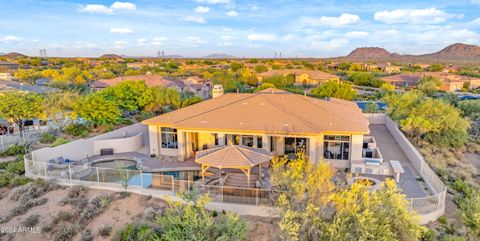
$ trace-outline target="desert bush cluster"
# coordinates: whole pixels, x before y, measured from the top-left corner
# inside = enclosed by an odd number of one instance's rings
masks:
[[[47,199],[42,197],[44,194],[57,188],[58,186],[54,184],[46,182],[42,180],[37,180],[34,182],[32,182],[25,185],[17,188],[10,194],[9,198],[13,201],[17,201],[17,205],[10,211],[9,218],[10,218],[26,213],[30,208],[41,205],[47,202]]]

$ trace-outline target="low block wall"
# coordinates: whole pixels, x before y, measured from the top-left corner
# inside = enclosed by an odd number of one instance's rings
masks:
[[[93,142],[93,147],[95,156],[96,155],[100,155],[100,154],[101,149],[109,148],[113,148],[114,153],[125,152],[132,152],[140,149],[143,145],[143,133],[138,133],[137,135],[123,138],[110,139],[102,140],[97,140]]]
[[[363,115],[367,118],[370,124],[386,124],[386,114],[382,113],[364,113]]]
[[[75,160],[81,160],[97,154],[94,147],[94,142],[101,140],[106,140],[102,143],[109,143],[108,139],[116,139],[125,140],[124,136],[131,136],[136,143],[136,148],[141,140],[142,145],[148,145],[148,134],[137,136],[141,133],[147,133],[147,126],[140,123],[136,124],[132,125],[86,139],[80,139],[66,144],[51,148],[49,147],[36,150],[32,152],[33,160],[38,161],[47,161],[62,156],[66,159]],[[118,149],[121,153],[126,151]],[[130,146],[127,151],[132,151]],[[103,147],[103,144],[98,145]]]

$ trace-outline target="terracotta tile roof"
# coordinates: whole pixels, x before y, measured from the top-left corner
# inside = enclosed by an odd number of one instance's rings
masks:
[[[326,100],[303,96],[275,89],[269,89],[253,94],[240,93],[236,94],[226,94],[216,98],[201,102],[197,104],[155,117],[144,121],[143,124],[166,126],[182,129],[222,131],[231,131],[276,134],[295,134],[316,135],[323,132],[339,132],[369,133],[368,122],[355,103],[332,98]]]
[[[228,145],[224,146],[216,147],[201,151],[198,151],[195,156],[195,162],[201,164],[208,166],[212,166],[218,168],[240,168],[253,167],[262,163],[268,162],[272,157],[267,150],[254,148],[238,145]]]
[[[121,82],[126,81],[141,81],[141,80],[145,81],[146,85],[150,87],[159,86],[166,86],[179,79],[176,79],[159,75],[151,74],[147,74],[145,75],[123,76],[110,79],[101,79],[96,81],[90,85],[91,87],[96,88],[105,88],[109,86],[114,86]]]
[[[417,72],[415,73],[411,73],[399,74],[386,77],[382,78],[384,80],[388,82],[397,82],[401,81],[415,83],[419,81],[423,76],[430,76],[435,77],[439,79],[443,82],[445,83],[460,82],[465,82],[473,80],[480,80],[479,78],[473,78],[473,77],[457,75],[449,73],[443,72]]]
[[[339,78],[338,76],[328,73],[322,71],[314,70],[309,70],[289,69],[286,69],[282,70],[271,70],[258,74],[259,77],[269,77],[277,75],[282,75],[295,74],[293,75],[307,74],[309,75],[311,79],[319,79],[324,80],[328,79]]]

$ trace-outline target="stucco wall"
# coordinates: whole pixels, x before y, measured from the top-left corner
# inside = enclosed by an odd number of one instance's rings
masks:
[[[93,142],[94,152],[95,155],[100,155],[100,153],[101,149],[108,148],[112,148],[114,152],[114,153],[125,152],[132,152],[138,150],[143,147],[143,133],[138,133],[137,135],[123,138],[108,139],[102,140],[97,140]]]
[[[382,113],[364,113],[364,115],[368,120],[370,124],[383,124],[383,126],[386,122],[386,114]]]
[[[147,126],[140,123],[139,123],[125,127],[103,134],[86,139],[80,139],[66,144],[51,148],[49,147],[36,150],[32,152],[33,158],[36,161],[46,161],[57,158],[62,156],[66,159],[75,160],[81,160],[93,155],[95,155],[94,144],[95,141],[100,140],[122,138],[126,136],[134,136],[140,133],[147,133]],[[144,145],[148,145],[148,135],[141,135],[142,142]],[[117,152],[125,152],[120,150]]]

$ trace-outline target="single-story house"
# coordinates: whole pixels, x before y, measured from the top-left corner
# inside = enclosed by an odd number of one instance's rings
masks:
[[[384,77],[381,79],[387,82],[398,87],[411,88],[415,87],[420,79],[425,76],[438,78],[442,83],[439,89],[441,90],[450,92],[462,90],[463,87],[467,82],[470,90],[480,88],[480,78],[475,78],[467,76],[462,76],[444,72],[420,72],[416,73],[400,74]]]
[[[169,156],[181,161],[193,158],[198,151],[225,145],[241,145],[264,150],[273,155],[293,155],[300,150],[304,150],[308,155],[311,161],[325,160],[331,162],[336,168],[350,168],[352,160],[362,161],[363,136],[369,134],[369,123],[355,103],[334,98],[324,99],[319,99],[275,89],[269,89],[256,93],[229,93],[171,112],[143,121],[148,127],[150,153],[159,156]]]
[[[260,82],[261,82],[266,78],[279,75],[283,76],[294,75],[295,77],[295,84],[302,85],[300,84],[307,85],[317,85],[325,83],[331,81],[339,82],[340,78],[335,75],[321,71],[315,70],[310,70],[288,69],[284,69],[282,70],[271,70],[258,74],[257,76]]]

